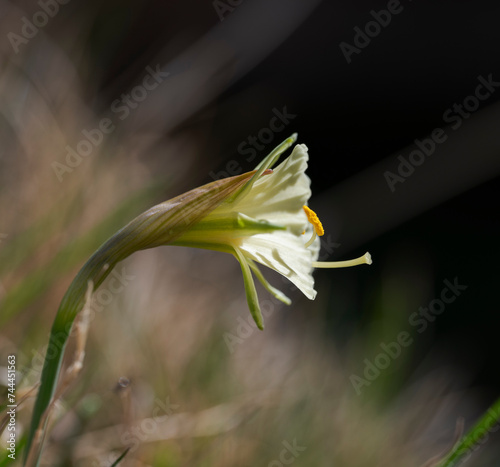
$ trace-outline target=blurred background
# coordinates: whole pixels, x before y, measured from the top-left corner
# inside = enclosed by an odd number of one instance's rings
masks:
[[[496,240],[499,235],[500,114],[499,5],[493,2],[422,1],[334,2],[287,0],[149,1],[0,1],[0,310],[0,366],[5,367],[9,353],[17,354],[19,395],[37,383],[51,325],[62,295],[81,266],[104,240],[145,209],[203,183],[251,170],[268,152],[294,131],[309,148],[313,196],[310,203],[325,225],[321,260],[344,260],[371,251],[373,266],[315,272],[318,299],[311,303],[282,278],[266,270],[266,277],[293,299],[292,307],[280,306],[259,288],[267,329],[260,333],[250,323],[238,262],[222,253],[167,247],[137,253],[116,268],[121,288],[107,281],[95,298],[83,372],[55,409],[42,465],[109,466],[129,447],[121,466],[278,466],[293,463],[306,466],[422,466],[452,446],[457,422],[463,418],[466,430],[499,395],[496,288],[500,278]],[[466,465],[497,466],[499,434],[494,434],[466,459]],[[32,408],[32,398],[18,412],[19,440],[25,435]]]

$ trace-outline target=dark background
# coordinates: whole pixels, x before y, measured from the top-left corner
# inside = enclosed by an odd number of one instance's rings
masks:
[[[248,170],[253,166],[237,153],[239,143],[268,125],[273,109],[285,106],[296,118],[287,130],[276,137],[275,143],[293,131],[299,131],[299,140],[309,145],[314,195],[321,197],[321,216],[328,225],[329,189],[390,156],[394,158],[416,138],[423,138],[437,127],[445,127],[443,112],[473,93],[478,83],[478,76],[500,78],[500,63],[498,58],[500,5],[490,2],[400,2],[403,9],[359,54],[353,54],[349,65],[339,46],[341,42],[353,43],[355,26],[362,28],[373,19],[369,11],[387,9],[387,2],[328,2],[324,1],[273,51],[198,112],[171,130],[179,132],[196,125],[206,127],[208,169],[211,165],[222,171],[234,156]],[[345,251],[369,249],[376,262],[371,270],[329,276],[337,284],[351,281],[353,273],[362,283],[358,291],[373,290],[379,284],[381,271],[398,245],[406,245],[405,251],[416,248],[427,256],[432,269],[433,287],[424,303],[412,303],[413,311],[440,294],[443,279],[456,277],[469,288],[462,299],[430,325],[434,330],[418,341],[415,365],[437,346],[445,345],[449,351],[447,359],[470,372],[472,385],[500,387],[497,339],[499,322],[496,295],[499,281],[497,243],[500,227],[498,208],[500,189],[496,172],[484,177],[483,181],[451,193],[446,201],[437,200],[421,212],[414,212],[412,196],[405,200],[409,218],[381,227],[379,233],[360,246],[342,238],[341,243]],[[122,2],[114,8],[108,3],[100,9],[90,44],[95,59],[102,67],[102,92],[117,95],[116,78],[134,62],[140,69],[154,52],[181,34],[186,45],[209,30],[243,17],[246,1],[231,13],[225,13],[221,24],[211,2],[150,2],[140,7]],[[458,166],[464,158],[481,167],[483,157],[481,143],[472,132],[470,144],[452,157]],[[352,307],[351,316],[346,319],[354,329],[368,325],[371,318]],[[447,182],[432,175],[418,182],[414,196],[427,192],[433,185]],[[500,95],[497,90],[478,110],[495,105]],[[336,331],[337,320],[332,319],[332,333],[342,341],[347,335]],[[454,164],[445,172],[446,178],[453,179],[456,168]],[[321,273],[321,285],[328,288],[328,277]],[[110,25],[124,32],[120,35],[111,34]],[[363,195],[367,200],[372,196],[368,189]],[[252,26],[259,35],[259,21]],[[390,206],[393,199],[379,201]],[[494,114],[488,121],[498,124]],[[396,164],[387,165],[393,172]],[[263,5],[262,17],[268,13]],[[407,266],[411,269],[411,254]]]
[[[138,83],[147,64],[164,63],[164,69],[188,82],[194,73],[199,79],[177,94],[160,97],[155,108],[142,108],[123,131],[155,131],[163,138],[192,133],[202,140],[205,151],[191,168],[191,179],[178,182],[179,190],[212,180],[209,173],[225,170],[228,162],[236,159],[244,170],[251,170],[257,161],[247,162],[237,146],[269,125],[274,109],[286,108],[297,117],[259,153],[259,158],[294,131],[309,148],[313,197],[310,201],[339,245],[331,259],[343,259],[370,250],[374,259],[373,267],[332,274],[317,272],[319,290],[332,290],[327,302],[330,327],[325,332],[337,340],[340,349],[348,346],[351,335],[368,332],[385,314],[369,311],[381,306],[380,291],[387,278],[399,279],[411,289],[419,280],[428,283],[417,300],[410,293],[401,317],[385,316],[403,326],[409,315],[440,294],[445,279],[459,278],[469,289],[419,337],[409,364],[400,370],[408,380],[424,361],[430,370],[451,364],[467,375],[463,384],[485,389],[485,404],[500,390],[497,340],[499,321],[497,294],[499,280],[497,239],[500,232],[498,212],[500,142],[498,102],[500,91],[495,91],[453,135],[453,142],[443,143],[412,177],[391,192],[382,174],[388,170],[396,172],[398,155],[409,153],[416,138],[426,138],[436,127],[447,128],[442,113],[474,92],[480,75],[500,80],[500,4],[489,1],[401,1],[402,11],[348,63],[339,46],[342,41],[353,45],[354,27],[364,28],[373,19],[369,11],[387,9],[387,2],[285,2],[245,0],[220,19],[211,1],[128,1],[84,2],[72,0],[45,30],[53,40],[66,40],[73,25],[87,21],[88,31],[60,45],[70,53],[77,45],[83,48],[87,61],[74,61],[83,83],[89,106],[96,112],[105,112],[115,98]],[[203,50],[213,37],[230,58],[220,63]],[[146,164],[168,173],[169,167],[145,148],[140,156]],[[349,287],[357,293],[346,302],[335,300],[335,292]],[[204,59],[215,68],[203,76],[196,65]],[[367,347],[367,355],[376,354],[376,345]],[[26,11],[39,7],[26,3]],[[274,39],[269,31],[282,31]]]

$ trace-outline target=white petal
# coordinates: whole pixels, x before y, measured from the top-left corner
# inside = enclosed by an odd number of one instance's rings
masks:
[[[303,238],[286,231],[276,231],[272,233],[258,234],[244,239],[239,247],[243,254],[257,262],[275,270],[287,278],[301,290],[309,299],[313,300],[317,294],[314,288],[314,280],[312,276],[312,261],[317,260],[317,248],[309,249],[305,248]]]
[[[306,216],[302,209],[311,195],[310,184],[310,179],[305,173],[308,159],[307,146],[303,145],[296,145],[291,155],[275,168],[272,174],[263,176],[256,181],[249,193],[232,204],[220,206],[208,217],[226,215],[231,211],[237,211],[257,220],[265,220],[276,225],[282,225],[298,235],[302,233],[308,224]]]
[[[230,244],[246,257],[275,270],[287,278],[294,284],[310,299],[314,299],[316,295],[312,273],[313,269],[312,264],[318,257],[320,242],[318,238],[306,249],[305,244],[311,237],[312,228],[303,209],[311,195],[309,176],[305,174],[308,158],[307,146],[303,145],[296,145],[290,156],[274,169],[272,174],[260,176],[251,186],[249,190],[231,202],[221,205],[204,219],[207,226],[213,220],[229,218],[236,213],[242,214],[248,218],[284,227],[285,230],[257,233],[246,236],[234,236],[229,228],[222,241]]]

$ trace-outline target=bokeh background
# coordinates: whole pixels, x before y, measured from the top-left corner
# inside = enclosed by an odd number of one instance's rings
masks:
[[[371,251],[373,266],[315,272],[318,298],[312,303],[270,270],[265,275],[294,299],[291,307],[277,305],[259,289],[267,327],[262,333],[250,326],[239,266],[233,258],[219,253],[168,247],[137,253],[117,268],[124,282],[119,292],[97,295],[82,374],[56,407],[43,465],[108,466],[130,446],[122,465],[186,466],[285,465],[284,458],[305,466],[420,466],[451,448],[458,419],[468,428],[500,393],[497,338],[499,321],[497,299],[500,174],[500,87],[494,83],[484,100],[472,100],[481,81],[500,82],[498,4],[491,2],[421,1],[355,2],[281,0],[265,1],[69,1],[65,2],[0,2],[0,209],[0,365],[5,367],[8,353],[17,354],[20,395],[37,383],[50,327],[62,295],[83,263],[104,240],[146,208],[213,179],[249,170],[276,145],[295,131],[309,148],[313,196],[310,202],[326,228],[321,259],[342,260]],[[447,136],[413,172],[390,187],[386,172],[398,173],[400,163],[439,127]],[[468,287],[441,314],[416,327],[411,317],[442,294],[445,279]],[[404,331],[413,341],[368,381],[366,368]],[[498,434],[494,434],[466,459],[465,465],[496,466]],[[18,411],[19,440],[25,434],[32,407],[32,398]],[[394,10],[386,27],[369,25],[381,10]],[[158,85],[149,91],[138,89],[152,69]],[[68,147],[88,149],[86,156],[68,158]],[[95,133],[105,118],[112,121],[108,134]],[[342,51],[356,41],[366,41],[348,56]],[[278,127],[271,122],[278,113],[286,122]],[[368,24],[373,37],[359,38]],[[366,379],[360,388],[353,376]],[[456,110],[465,103],[473,111]],[[96,143],[80,143],[91,135]]]

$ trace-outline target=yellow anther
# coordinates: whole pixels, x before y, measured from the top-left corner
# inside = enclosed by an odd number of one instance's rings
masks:
[[[315,231],[318,236],[323,236],[324,234],[324,230],[321,222],[318,217],[316,213],[308,207],[307,206],[303,206],[304,212],[305,212],[309,222],[313,225]]]

